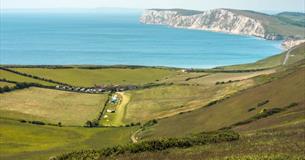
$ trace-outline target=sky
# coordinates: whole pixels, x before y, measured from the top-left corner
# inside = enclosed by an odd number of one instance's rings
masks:
[[[55,8],[59,9],[76,8],[127,8],[137,9],[158,8],[180,8],[200,10],[204,10],[218,8],[227,8],[244,9],[260,11],[299,11],[304,12],[305,0],[0,0],[0,9],[36,9]]]

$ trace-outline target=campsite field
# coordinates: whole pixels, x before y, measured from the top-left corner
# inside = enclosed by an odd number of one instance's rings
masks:
[[[92,120],[98,117],[99,113],[102,109],[107,98],[107,94],[86,94],[70,92],[61,91],[48,89],[34,88],[30,88],[28,89],[20,90],[12,92],[6,93],[0,95],[0,108],[1,118],[21,119],[30,120],[39,120],[50,123],[56,124],[60,122],[64,125],[74,125],[83,126],[88,120]]]
[[[122,92],[118,92],[112,95],[112,96],[116,95],[118,97],[116,102],[112,103],[111,101],[107,104],[103,113],[102,119],[100,121],[100,125],[105,126],[114,126],[118,127],[126,125],[123,121],[125,114],[126,114],[127,106],[130,100],[130,95],[126,93]],[[106,111],[108,110],[113,110],[114,112],[115,113],[110,113]]]
[[[113,68],[91,69],[74,68],[68,69],[58,69],[36,68],[12,68],[15,70],[23,73],[27,73],[33,75],[66,83],[72,85],[77,86],[88,87],[92,87],[95,85],[142,85],[148,83],[158,82],[160,80],[169,76],[175,75],[178,71],[177,70],[169,69],[145,68],[138,68],[134,69],[128,68]]]
[[[129,136],[137,129],[132,127],[126,128],[96,128],[70,127],[40,126],[28,124],[25,124],[13,121],[0,119],[0,128],[1,132],[0,145],[0,159],[11,160],[21,159],[28,160],[35,160],[48,159],[49,157],[67,152],[84,149],[90,149],[107,147],[120,144],[125,144],[130,141]]]

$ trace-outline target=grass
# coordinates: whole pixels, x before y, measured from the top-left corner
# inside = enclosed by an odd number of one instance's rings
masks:
[[[304,112],[304,103],[282,112],[249,124],[241,130],[241,128],[235,128],[235,131],[239,131],[240,136],[239,140],[214,144],[205,143],[204,145],[183,147],[170,148],[164,151],[163,150],[153,151],[147,151],[143,150],[137,153],[131,152],[120,152],[124,147],[117,147],[109,148],[106,153],[117,153],[110,157],[103,157],[102,159],[132,160],[151,159],[173,159],[177,160],[192,159],[223,160],[284,160],[288,159],[295,160],[303,160],[305,155],[303,148],[305,147],[304,138],[304,129],[305,125]],[[90,151],[86,152],[75,152],[70,154],[71,158],[75,156],[80,157],[85,155],[90,156],[88,153],[95,153],[97,158],[101,154],[105,153],[105,149],[103,153],[99,151],[95,152]],[[154,143],[147,143],[150,144],[159,144],[156,142]],[[199,134],[193,134],[192,136],[195,136]],[[170,139],[174,140],[177,138],[172,138]],[[146,149],[149,145],[145,145]],[[145,140],[144,142],[141,144],[145,144]],[[160,147],[161,145],[155,145]],[[90,158],[94,159],[96,158],[92,157]],[[200,142],[200,140],[195,142]]]
[[[102,109],[102,107],[107,99],[107,95],[95,94],[86,94],[53,90],[48,89],[34,88],[26,89],[3,94],[0,95],[0,109],[1,117],[4,118],[39,120],[45,121],[49,123],[56,123],[60,122],[64,125],[79,125],[83,126],[87,120],[92,120],[98,117],[99,113]]]
[[[13,87],[15,86],[15,84],[6,82],[1,82],[0,80],[0,87],[6,87],[4,86]]]
[[[181,138],[156,139],[154,140],[131,144],[122,146],[118,146],[106,148],[99,151],[98,150],[88,151],[75,152],[59,156],[54,160],[75,159],[84,159],[84,158],[93,160],[104,159],[122,154],[131,153],[154,152],[158,152],[172,148],[188,148],[192,146],[201,145],[213,144],[218,143],[231,141],[235,141],[239,139],[239,134],[233,131],[218,131],[216,132],[205,133],[205,132],[190,136]]]
[[[227,70],[248,70],[257,69],[272,68],[277,67],[282,65],[286,55],[287,51],[280,54],[272,56],[262,60],[260,60],[254,63],[238,65],[228,66],[223,67],[219,67],[220,69]],[[298,45],[294,50],[293,49],[290,53],[290,56],[287,62],[287,64],[293,64],[304,59],[305,57],[305,53],[304,51],[305,47],[305,43]]]
[[[121,68],[115,68],[93,69],[82,69],[78,68],[62,69],[35,68],[34,68],[12,68],[17,71],[33,75],[66,83],[72,85],[76,86],[91,87],[95,85],[133,85],[131,84],[138,85],[143,85],[143,84],[156,82],[161,79],[172,75],[176,74],[176,70],[165,69],[149,68],[139,68],[135,69]]]
[[[28,124],[24,124],[17,122],[6,120],[0,120],[0,128],[1,132],[0,145],[0,159],[11,160],[21,159],[28,160],[36,160],[47,159],[52,156],[68,152],[84,149],[92,149],[108,147],[115,145],[124,144],[129,143],[129,137],[136,128],[92,128],[64,127],[40,126],[32,125]]]
[[[304,100],[304,78],[305,68],[302,67],[286,76],[273,81],[273,82],[249,89],[238,94],[220,103],[213,106],[196,110],[192,112],[179,115],[162,120],[159,121],[158,125],[153,126],[151,129],[142,133],[142,138],[169,136],[179,136],[194,133],[201,131],[208,131],[220,129],[220,128],[229,126],[240,121],[245,120],[253,116],[262,109],[285,107],[294,102],[299,102]],[[269,103],[265,105],[260,109],[254,112],[248,112],[249,109],[254,107],[259,103],[269,99]]]
[[[38,80],[31,78],[23,76],[17,74],[2,70],[0,70],[0,79],[5,79],[18,82],[36,83],[43,85],[50,86],[54,86],[57,85],[49,82]]]
[[[303,103],[284,112],[265,118],[235,129],[241,136],[239,140],[233,142],[191,147],[192,148],[178,149],[176,148],[161,152],[149,152],[134,154],[124,154],[114,158],[118,160],[122,159],[127,160],[156,159],[174,159],[176,160],[193,159],[222,160],[284,160],[288,159],[295,160],[303,160],[305,156],[304,149],[305,145],[304,141],[304,129],[305,125],[304,112],[304,101]]]
[[[100,122],[100,125],[105,126],[124,126],[125,124],[123,121],[124,116],[126,111],[126,108],[130,100],[130,95],[122,92],[117,92],[116,95],[118,95],[119,99],[120,99],[118,103],[116,104],[112,104],[108,103],[103,114],[103,116]],[[108,109],[115,110],[115,113],[107,113],[106,110]],[[106,116],[108,117],[105,117]]]
[[[149,89],[133,91],[128,92],[130,95],[130,101],[128,104],[126,114],[124,118],[124,122],[129,123],[134,122],[142,122],[147,121],[152,119],[168,117],[182,112],[186,112],[203,106],[207,104],[212,101],[217,100],[236,92],[239,90],[249,87],[251,85],[251,81],[246,84],[245,85],[245,81],[240,83],[231,84],[225,85],[208,87],[204,86],[190,85],[177,85],[158,87]]]

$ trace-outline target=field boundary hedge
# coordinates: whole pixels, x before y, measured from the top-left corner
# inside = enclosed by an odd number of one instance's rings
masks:
[[[162,138],[153,140],[143,141],[139,143],[133,143],[125,145],[120,145],[112,147],[105,148],[101,150],[85,150],[77,152],[73,152],[50,158],[50,160],[66,160],[83,159],[87,159],[96,160],[103,159],[103,157],[110,157],[122,154],[128,153],[135,154],[133,153],[150,152],[156,152],[166,150],[172,148],[188,148],[193,146],[211,144],[217,143],[234,141],[239,140],[240,135],[236,132],[229,130],[222,130],[224,131],[204,132],[188,136],[181,138]]]

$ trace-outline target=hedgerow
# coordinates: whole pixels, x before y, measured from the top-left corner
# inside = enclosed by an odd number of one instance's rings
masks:
[[[103,157],[115,156],[120,154],[129,153],[153,152],[161,151],[172,148],[186,148],[198,145],[203,145],[207,144],[225,142],[234,141],[239,139],[239,134],[233,131],[229,130],[222,130],[224,131],[204,132],[181,138],[165,138],[145,141],[139,142],[141,143],[136,143],[105,148],[99,151],[93,150],[82,151],[65,154],[57,157],[53,157],[52,160],[81,160],[86,159],[97,160]]]

